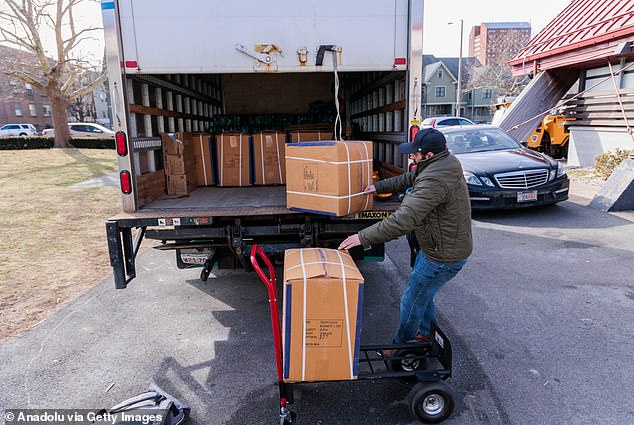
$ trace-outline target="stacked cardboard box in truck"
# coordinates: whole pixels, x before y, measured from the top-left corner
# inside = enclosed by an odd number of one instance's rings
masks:
[[[284,133],[273,131],[254,133],[252,136],[253,165],[254,185],[281,185],[285,184],[285,138]]]
[[[192,135],[194,152],[196,180],[198,186],[211,186],[215,184],[215,181],[213,165],[213,137],[209,134],[201,133]]]
[[[288,141],[293,143],[297,142],[326,141],[334,139],[333,131],[324,129],[321,130],[317,129],[312,129],[310,130],[291,130],[287,131],[288,137]]]
[[[373,208],[373,196],[363,193],[366,187],[372,183],[372,163],[373,159],[372,142],[362,141],[350,141],[338,142],[331,141],[327,142],[290,143],[286,147],[287,199],[287,207],[293,209],[330,215],[343,216]]]
[[[216,168],[218,186],[251,186],[251,165],[249,141],[249,134],[238,132],[227,132],[215,136],[216,152],[216,158],[215,162]]]
[[[191,133],[176,133],[172,134],[164,133],[162,137],[163,151],[167,185],[167,193],[171,195],[186,195],[192,192],[196,187],[196,181],[194,152]]]
[[[166,194],[166,179],[164,170],[160,170],[144,174],[137,177],[137,193],[139,205],[143,206],[161,198]]]
[[[283,326],[283,377],[286,382],[337,380],[347,380],[356,379],[358,375],[358,362],[361,326],[364,279],[351,257],[346,251],[316,248],[286,250],[284,259]]]

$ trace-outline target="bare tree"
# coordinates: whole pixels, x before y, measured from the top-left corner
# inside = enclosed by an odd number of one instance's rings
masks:
[[[467,82],[467,90],[486,88],[497,89],[498,92],[507,95],[515,95],[519,94],[526,84],[526,77],[517,78],[513,77],[509,66],[505,65],[488,65],[484,66],[476,65],[470,68],[468,72],[469,78]]]
[[[78,57],[77,49],[80,44],[88,40],[95,39],[90,35],[102,28],[83,28],[76,25],[73,10],[79,4],[88,0],[4,0],[0,7],[0,44],[9,45],[33,54],[38,59],[32,63],[5,63],[2,70],[6,74],[30,84],[47,95],[51,102],[53,123],[55,130],[55,147],[68,147],[69,134],[67,109],[72,101],[83,96],[105,81],[106,77],[103,73],[88,84],[82,84],[83,66],[88,62]],[[48,57],[42,41],[42,34],[47,31],[52,32],[55,42],[55,52],[52,57]]]

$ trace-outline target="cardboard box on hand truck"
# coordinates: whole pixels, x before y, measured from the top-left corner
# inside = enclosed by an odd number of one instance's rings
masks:
[[[350,380],[358,378],[358,370],[364,279],[351,257],[346,251],[318,248],[294,249],[285,251],[284,270],[283,315],[282,330],[283,352],[283,377],[285,382],[326,381],[331,380]]]
[[[216,158],[215,162],[216,166],[217,177],[216,181],[218,186],[251,186],[251,163],[249,141],[249,135],[245,133],[235,132],[227,132],[215,136],[216,152]]]
[[[285,184],[285,137],[284,133],[273,131],[254,133],[252,136],[254,185],[281,185]]]
[[[371,209],[373,205],[373,195],[362,194],[366,187],[372,183],[372,167],[373,159],[372,142],[364,141],[345,141],[341,142],[330,141],[324,142],[291,143],[286,146],[287,202],[287,208],[328,215],[344,216],[357,212]]]

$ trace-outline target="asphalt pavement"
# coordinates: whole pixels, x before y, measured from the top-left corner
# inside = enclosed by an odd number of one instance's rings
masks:
[[[447,425],[501,424],[634,425],[634,214],[605,214],[586,206],[587,199],[573,197],[571,201],[547,208],[474,214],[475,253],[463,271],[437,295],[438,322],[454,345],[454,377],[450,380],[459,402]],[[137,278],[124,290],[116,290],[110,277],[30,331],[0,345],[0,408],[103,408],[141,392],[152,382],[192,405],[192,424],[276,424],[277,389],[267,293],[256,275],[237,271],[216,271],[206,284],[198,280],[199,270],[176,270],[173,253],[148,250],[137,259]],[[393,381],[305,384],[297,387],[295,409],[302,424],[414,424],[406,404],[408,385]],[[385,262],[361,264],[365,283],[363,343],[382,343],[390,340],[397,323],[399,299],[409,271],[409,256],[405,240],[389,242]]]

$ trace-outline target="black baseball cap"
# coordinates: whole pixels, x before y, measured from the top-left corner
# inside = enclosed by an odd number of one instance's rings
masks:
[[[436,154],[441,152],[446,149],[447,149],[445,136],[438,130],[431,128],[426,128],[418,132],[414,138],[414,141],[410,143],[403,143],[399,145],[399,151],[403,154],[410,154],[418,152],[425,154],[429,152]]]

